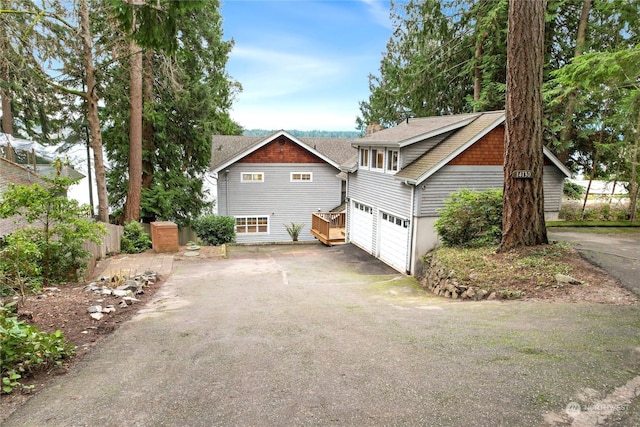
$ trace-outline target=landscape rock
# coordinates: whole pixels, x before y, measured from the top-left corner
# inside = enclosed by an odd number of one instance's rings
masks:
[[[102,306],[98,305],[96,305],[88,307],[87,311],[90,313],[98,313],[102,311]]]
[[[106,314],[117,311],[113,305],[108,305],[102,309],[102,313],[106,313]]]
[[[94,313],[90,313],[90,317],[94,319],[95,320],[99,320],[103,318],[104,316],[105,315],[100,312],[92,312]]]
[[[580,285],[583,283],[582,282],[570,276],[561,274],[555,274],[555,279],[558,284],[563,284]]]

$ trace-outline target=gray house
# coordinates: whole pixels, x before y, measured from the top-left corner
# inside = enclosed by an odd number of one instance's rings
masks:
[[[298,240],[314,240],[311,230],[312,214],[318,212],[330,212],[340,208],[345,198],[346,184],[344,178],[340,178],[340,165],[356,154],[348,139],[309,138],[297,138],[282,130],[265,137],[241,136],[213,136],[211,170],[217,181],[217,214],[236,217],[237,243],[247,243],[292,241],[285,226],[294,223],[304,225]]]
[[[358,150],[357,159],[342,166],[347,176],[347,240],[382,260],[399,271],[415,275],[420,274],[422,269],[421,257],[439,244],[434,225],[439,210],[451,193],[463,188],[479,190],[503,187],[504,129],[505,111],[490,112],[410,119],[392,128],[382,130],[352,142]],[[545,214],[548,219],[557,218],[561,203],[563,182],[571,173],[550,151],[544,148],[544,192]]]

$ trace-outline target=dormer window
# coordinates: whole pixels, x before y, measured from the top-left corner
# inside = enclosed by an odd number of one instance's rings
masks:
[[[369,149],[367,148],[360,148],[360,159],[359,166],[365,168],[369,168]]]
[[[371,149],[371,169],[382,170],[384,169],[384,149]]]
[[[387,160],[386,171],[389,173],[394,173],[398,171],[399,169],[399,154],[398,150],[387,150]]]

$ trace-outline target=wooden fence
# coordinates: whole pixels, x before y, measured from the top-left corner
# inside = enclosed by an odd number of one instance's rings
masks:
[[[107,228],[108,234],[102,237],[102,242],[98,244],[88,241],[83,244],[83,248],[91,253],[90,257],[87,261],[87,267],[85,277],[90,277],[96,265],[97,261],[104,258],[109,254],[113,254],[120,253],[120,243],[124,228],[123,226],[102,223]]]

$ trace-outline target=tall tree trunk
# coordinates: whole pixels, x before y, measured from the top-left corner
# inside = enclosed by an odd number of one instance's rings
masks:
[[[98,96],[96,92],[96,88],[95,71],[93,66],[92,43],[92,36],[90,30],[90,24],[87,4],[87,0],[80,0],[80,14],[85,76],[87,91],[86,95],[87,107],[87,119],[89,126],[91,138],[91,146],[93,150],[94,158],[94,168],[98,199],[98,220],[104,222],[109,222],[108,201],[106,183],[106,177],[100,123],[98,112]]]
[[[544,54],[544,22],[546,1],[510,0],[507,43],[506,114],[503,213],[503,237],[498,251],[503,252],[519,246],[530,246],[548,243],[544,215],[543,182],[542,104],[542,89]],[[523,173],[516,171],[529,171]]]
[[[476,45],[475,57],[474,68],[474,93],[473,98],[476,103],[480,100],[482,88],[482,79],[483,75],[482,70],[482,60],[484,48],[484,44],[487,36],[486,32],[477,40]],[[478,108],[477,103],[474,107],[474,112]]]
[[[130,140],[129,153],[129,176],[127,196],[125,207],[125,222],[134,221],[138,221],[140,216],[141,193],[142,181],[142,104],[143,100],[142,91],[142,60],[143,56],[142,51],[133,39],[130,42],[130,56],[131,60],[130,71],[130,117],[129,136]]]
[[[637,127],[635,132],[633,152],[631,162],[631,175],[629,192],[630,198],[629,211],[629,215],[631,222],[635,222],[636,216],[638,196],[640,189],[638,183],[638,178],[637,171],[640,160],[639,158],[640,144],[640,111],[638,117]]]
[[[153,182],[154,172],[154,162],[153,160],[155,149],[153,138],[154,135],[153,122],[143,116],[142,127],[142,142],[143,146],[142,169],[142,188],[150,189]],[[143,65],[143,110],[150,107],[153,100],[153,51],[149,50],[145,53]]]
[[[576,107],[577,96],[574,90],[568,96],[567,105],[566,103],[563,119],[563,125],[559,136],[560,146],[558,153],[558,158],[564,163],[568,160],[569,144],[571,135],[573,115]],[[584,45],[586,41],[586,31],[588,24],[589,15],[591,8],[592,0],[583,0],[579,24],[576,39],[576,44],[574,52],[574,58],[581,56],[584,50]]]
[[[7,91],[3,89],[0,89],[0,94],[2,109],[2,132],[6,134],[13,135],[13,121],[11,107],[11,99]]]

